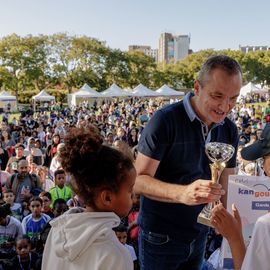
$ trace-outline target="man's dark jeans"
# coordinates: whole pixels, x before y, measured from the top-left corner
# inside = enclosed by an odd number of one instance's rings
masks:
[[[143,231],[141,228],[139,236],[139,254],[140,264],[141,270],[200,270],[202,265],[205,250],[206,236],[206,232],[201,233],[198,237],[191,242],[187,243],[188,242],[179,241],[179,239],[174,239],[170,236],[151,232]]]

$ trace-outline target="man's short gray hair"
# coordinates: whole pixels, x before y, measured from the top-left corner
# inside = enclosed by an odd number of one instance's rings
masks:
[[[238,62],[230,57],[223,55],[217,55],[209,58],[205,61],[201,68],[199,72],[198,79],[199,83],[203,86],[207,80],[209,74],[215,69],[221,69],[227,73],[229,75],[235,75],[240,74],[242,77],[242,69]]]

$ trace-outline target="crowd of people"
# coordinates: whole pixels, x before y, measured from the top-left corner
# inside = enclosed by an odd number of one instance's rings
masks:
[[[172,102],[160,99],[139,99],[113,100],[79,106],[72,109],[60,106],[58,110],[28,111],[21,113],[19,120],[6,113],[1,122],[0,170],[0,264],[3,269],[42,269],[80,269],[90,265],[94,269],[201,269],[205,254],[209,255],[209,243],[205,246],[209,232],[207,227],[197,223],[197,217],[205,204],[223,198],[227,187],[227,175],[232,174],[260,175],[264,173],[263,167],[254,159],[243,159],[240,150],[259,141],[265,127],[270,120],[270,99],[265,106],[249,104],[242,106],[235,106],[241,85],[241,67],[233,59],[219,55],[207,61],[202,68],[194,87],[194,93],[188,93],[181,102]],[[238,150],[228,164],[222,175],[220,184],[214,184],[211,180],[209,161],[204,151],[205,142],[218,141],[233,145]],[[213,223],[223,232],[216,218]]]

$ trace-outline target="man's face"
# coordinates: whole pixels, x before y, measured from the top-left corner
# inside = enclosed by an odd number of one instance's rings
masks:
[[[194,88],[195,98],[192,104],[196,113],[197,113],[201,120],[205,122],[209,126],[215,123],[219,123],[223,121],[235,105],[240,92],[241,84],[242,79],[240,73],[235,75],[229,75],[221,69],[217,68],[212,71],[204,80],[203,85],[198,81],[195,82]]]
[[[24,161],[20,161],[18,165],[18,171],[20,175],[25,176],[29,171],[29,167],[27,161],[23,160]]]

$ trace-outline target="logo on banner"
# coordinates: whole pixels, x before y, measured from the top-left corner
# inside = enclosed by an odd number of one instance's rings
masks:
[[[240,188],[239,186],[238,190],[238,194],[241,195],[252,195],[256,197],[257,198],[266,197],[270,197],[270,191],[266,185],[262,184],[256,184],[252,186],[254,189],[250,188],[252,189]],[[261,190],[258,190],[259,189]]]

